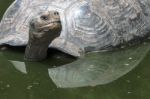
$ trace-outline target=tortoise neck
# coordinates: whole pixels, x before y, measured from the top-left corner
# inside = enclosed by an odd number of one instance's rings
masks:
[[[32,29],[30,30],[29,31],[29,40],[26,48],[25,53],[24,59],[28,61],[40,61],[44,60],[47,56],[47,53],[48,47],[51,42],[51,41],[55,38],[48,34],[53,34],[53,32],[51,33],[41,32],[37,32],[32,30]],[[45,33],[44,35],[42,34]]]
[[[61,29],[61,28],[49,30],[50,31],[38,31],[34,30],[31,26],[29,32],[29,40],[26,48],[25,53],[24,59],[28,61],[39,61],[44,60],[47,56],[47,52],[49,44],[57,37],[60,35]]]
[[[33,42],[29,42],[26,48],[25,53],[24,59],[28,61],[41,61],[47,57],[47,52],[49,44],[50,43],[46,44],[34,44]]]

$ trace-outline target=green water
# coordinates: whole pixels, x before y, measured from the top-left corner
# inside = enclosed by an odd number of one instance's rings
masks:
[[[137,67],[130,72],[126,74],[126,75],[111,83],[103,85],[99,85],[95,87],[70,88],[57,88],[50,78],[48,73],[48,69],[53,67],[62,65],[74,61],[75,59],[60,52],[53,51],[49,54],[49,58],[43,62],[27,62],[23,60],[24,50],[24,48],[18,47],[16,48],[12,47],[4,51],[0,51],[0,99],[150,99],[150,76],[149,78],[150,72],[150,60],[149,62],[150,57],[150,53],[148,53],[146,57],[140,63]],[[13,0],[1,0],[0,3],[0,8],[1,6],[0,13],[1,17],[4,12],[9,5]]]

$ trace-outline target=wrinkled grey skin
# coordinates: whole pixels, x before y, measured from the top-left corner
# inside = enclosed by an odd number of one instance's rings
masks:
[[[54,39],[60,35],[61,30],[62,26],[61,25],[59,13],[56,11],[47,11],[42,13],[41,13],[30,21],[29,34],[29,38],[27,46],[25,51],[25,55],[24,59],[30,61],[40,61],[46,58],[47,54],[48,47],[49,45],[52,41]]]
[[[149,35],[150,27],[150,11],[149,0],[31,0],[16,0],[7,11],[4,16],[1,22],[0,27],[0,44],[7,44],[15,46],[27,45],[28,39],[28,32],[29,28],[28,23],[32,16],[36,16],[39,11],[53,10],[59,12],[62,25],[62,29],[60,37],[52,41],[49,47],[52,47],[74,56],[79,57],[83,55],[88,52],[97,51],[102,51],[109,50],[118,45],[126,43],[135,39],[145,37]]]

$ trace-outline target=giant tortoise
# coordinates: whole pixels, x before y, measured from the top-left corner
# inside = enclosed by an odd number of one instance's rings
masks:
[[[111,50],[115,47],[120,45],[138,41],[138,40],[149,37],[150,27],[150,0],[15,0],[14,2],[8,9],[4,15],[0,25],[0,44],[8,44],[14,46],[20,46],[27,45],[25,59],[34,60],[40,60],[45,58],[48,46],[62,51],[76,57],[80,57],[84,55],[89,52],[102,51],[106,51]],[[65,70],[67,70],[68,73],[71,68],[73,72],[72,67],[64,67],[63,69],[49,71],[53,79],[57,82],[62,74],[58,76],[61,70],[63,74]],[[84,86],[84,79],[82,79],[86,76],[81,73],[83,75],[76,74],[79,78],[75,82],[83,83],[81,86]],[[101,71],[101,74],[112,74],[110,78],[112,82],[112,78],[113,74],[118,73],[120,76],[119,72],[114,72],[117,67],[115,67],[114,71],[110,70],[111,73],[107,71],[107,73]],[[109,82],[107,75],[104,75],[107,79],[102,79],[103,77],[101,75],[101,83]],[[89,68],[85,69],[86,65],[79,61],[81,65],[82,70],[88,71]],[[115,79],[121,77],[114,75]],[[58,75],[57,80],[54,78]],[[92,78],[91,82],[94,79],[98,79],[96,78]],[[93,69],[98,73],[97,69]],[[68,84],[71,84],[72,79]],[[49,32],[51,34],[45,34]],[[145,55],[142,50],[141,54],[142,53]],[[78,71],[80,66],[78,65]],[[72,75],[69,76],[71,79]],[[50,28],[54,26],[55,28]],[[65,68],[69,68],[70,69],[64,69]],[[121,74],[125,74],[126,70],[125,72]],[[30,54],[34,53],[34,55]],[[96,60],[96,62],[100,62]],[[80,76],[84,76],[84,77],[80,77]],[[42,53],[44,54],[37,54]]]

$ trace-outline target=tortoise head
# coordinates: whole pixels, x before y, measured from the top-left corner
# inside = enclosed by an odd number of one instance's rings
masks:
[[[41,32],[55,31],[57,31],[55,30],[60,31],[62,27],[61,28],[61,23],[60,19],[59,12],[55,11],[47,11],[43,12],[40,12],[34,19],[33,17],[31,21],[30,22],[30,29],[31,27],[34,31]]]
[[[47,11],[40,13],[36,16],[30,21],[29,34],[29,40],[26,48],[25,55],[25,60],[34,61],[39,61],[45,59],[47,55],[47,50],[49,45],[52,41],[53,40],[60,35],[62,26],[61,25],[59,13],[56,11]]]

